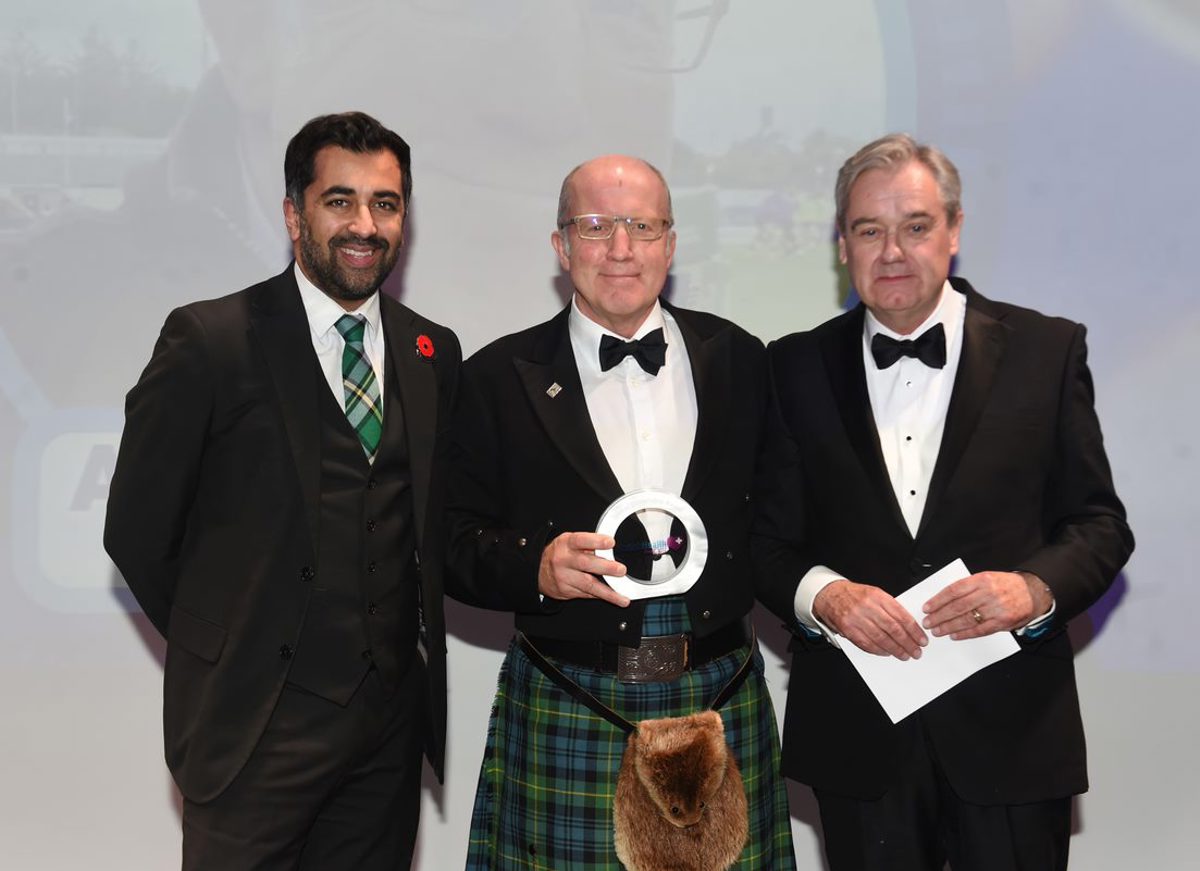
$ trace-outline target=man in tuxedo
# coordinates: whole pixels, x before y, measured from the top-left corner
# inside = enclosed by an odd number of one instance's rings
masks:
[[[284,217],[296,261],[281,274],[224,298],[187,305],[170,313],[146,370],[127,397],[126,423],[110,493],[104,544],[150,620],[168,641],[163,690],[166,760],[183,795],[183,868],[187,869],[397,869],[410,865],[419,811],[422,749],[441,777],[445,714],[445,652],[441,592],[442,433],[452,408],[461,353],[455,335],[378,292],[398,258],[412,185],[409,148],[402,138],[362,112],[316,117],[297,133],[286,149]]]
[[[460,406],[452,441],[447,592],[471,604],[514,613],[516,628],[550,664],[631,722],[700,711],[751,656],[750,674],[719,712],[746,785],[751,835],[737,867],[795,867],[773,710],[746,624],[753,601],[748,546],[751,485],[765,392],[762,343],[726,320],[659,301],[676,245],[669,191],[659,171],[636,157],[605,156],[577,166],[563,182],[552,245],[575,290],[570,305],[550,321],[495,341],[464,363]],[[502,668],[474,807],[467,868],[526,867],[619,869],[613,834],[613,796],[626,734],[555,683],[520,642],[511,645]],[[606,508],[624,494],[647,487],[671,492],[692,506],[707,530],[708,554],[702,573],[686,592],[630,600],[597,576],[626,576],[626,565],[595,552],[619,546],[616,538],[594,532]],[[654,581],[672,574],[682,537],[666,515],[644,510],[629,526],[646,528],[633,542],[628,575]]]
[[[759,480],[754,546],[759,596],[796,631],[784,737],[784,771],[815,788],[831,869],[940,869],[947,857],[955,871],[1066,868],[1072,796],[1087,789],[1083,735],[1066,624],[1104,594],[1134,546],[1103,448],[1081,325],[987,299],[949,271],[962,225],[959,173],[942,153],[900,134],[871,142],[842,166],[836,188],[839,255],[863,304],[815,329],[773,341],[768,351],[770,400]],[[896,725],[892,724],[838,648],[851,643],[873,654],[917,660],[930,634],[959,639],[1013,631],[1021,651],[977,673]],[[972,572],[932,598],[913,616],[893,598],[958,557]]]

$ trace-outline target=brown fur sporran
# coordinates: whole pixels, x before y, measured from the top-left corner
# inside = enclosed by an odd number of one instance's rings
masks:
[[[747,804],[738,765],[725,740],[722,719],[716,711],[708,710],[690,716],[642,721],[629,738],[618,776],[614,806],[616,855],[629,871],[725,871],[738,859],[748,838]]]

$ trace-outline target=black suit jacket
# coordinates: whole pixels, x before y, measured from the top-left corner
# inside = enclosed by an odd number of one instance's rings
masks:
[[[104,544],[149,619],[168,641],[164,680],[164,725],[167,762],[185,796],[200,803],[220,793],[246,762],[273,709],[290,667],[280,650],[296,646],[309,597],[320,513],[319,379],[305,313],[291,268],[274,278],[224,298],[187,305],[170,313],[147,367],[126,401],[126,422],[109,498]],[[411,463],[414,518],[429,656],[430,725],[426,749],[441,776],[445,717],[445,653],[442,584],[443,429],[449,424],[461,353],[455,335],[383,295],[381,305],[386,347],[399,383],[399,395],[384,398],[402,404]],[[433,340],[437,356],[430,361],[416,353],[416,339],[423,333]]]
[[[1084,743],[1066,623],[1100,598],[1132,551],[1133,541],[1113,485],[1094,408],[1083,326],[985,299],[959,278],[951,281],[967,298],[963,349],[922,520],[914,539],[905,524],[889,480],[867,394],[862,350],[864,311],[862,305],[812,331],[780,338],[767,350],[770,387],[767,433],[760,468],[754,547],[759,597],[795,629],[793,598],[799,579],[814,565],[825,565],[855,582],[877,585],[895,596],[959,556],[971,570],[1028,570],[1045,580],[1058,604],[1049,631],[1035,640],[1023,640],[1020,652],[976,674],[901,723],[893,726],[840,651],[822,639],[796,637],[784,737],[784,766],[789,776],[831,792],[867,799],[880,795],[897,779],[896,767],[920,717],[951,783],[964,800],[985,804],[1026,802],[1070,795],[1087,790]]]
[[[598,640],[637,646],[646,600],[635,601],[624,609],[596,600],[539,601],[537,575],[543,547],[559,531],[593,531],[604,509],[622,493],[592,427],[568,335],[569,307],[550,321],[491,343],[464,364],[459,414],[453,441],[453,466],[448,507],[451,545],[446,592],[472,605],[515,612],[516,626],[532,635]],[[699,405],[696,438],[681,495],[696,509],[707,529],[710,551],[703,575],[685,596],[695,633],[702,636],[747,614],[753,603],[748,546],[753,458],[760,432],[764,396],[763,347],[760,341],[729,322],[708,314],[665,306],[679,325],[687,348]],[[552,396],[546,392],[555,383],[562,389]]]

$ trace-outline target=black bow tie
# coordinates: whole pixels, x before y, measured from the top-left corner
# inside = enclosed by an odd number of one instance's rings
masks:
[[[929,367],[940,369],[944,367],[946,362],[946,348],[944,327],[939,323],[922,334],[914,340],[896,340],[879,333],[874,336],[871,343],[871,352],[879,369],[887,369],[903,356],[916,358]]]
[[[624,341],[612,335],[602,335],[599,350],[599,359],[602,371],[607,371],[617,365],[627,356],[632,356],[646,373],[655,376],[664,363],[667,345],[665,341],[662,328],[657,328],[638,340]]]

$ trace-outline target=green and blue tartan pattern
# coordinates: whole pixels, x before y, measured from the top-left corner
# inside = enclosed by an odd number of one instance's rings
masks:
[[[626,734],[570,697],[539,671],[519,647],[511,644],[501,669],[474,806],[466,865],[467,871],[500,871],[504,869],[543,869],[547,871],[619,871],[622,867],[614,853],[613,804],[617,775],[626,743]],[[753,670],[733,697],[720,710],[728,742],[738,761],[748,800],[750,837],[734,870],[791,871],[795,866],[785,782],[780,772],[778,736],[773,707],[765,685],[761,655],[756,650]],[[648,718],[685,715],[701,710],[738,668],[747,652],[744,648],[668,683],[622,684],[611,676],[557,662],[565,674],[633,723]],[[679,596],[649,602],[643,629],[644,635],[667,635],[689,630],[686,608]]]
[[[377,452],[382,433],[382,410],[379,387],[374,370],[366,356],[363,342],[366,322],[364,318],[348,314],[339,318],[335,326],[345,341],[342,359],[342,368],[345,402],[345,412],[351,425],[356,431],[368,459],[373,461]]]

